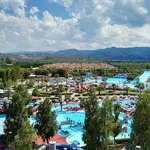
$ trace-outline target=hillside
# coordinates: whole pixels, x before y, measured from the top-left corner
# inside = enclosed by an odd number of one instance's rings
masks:
[[[117,48],[114,47],[110,48],[94,50],[81,50],[73,49],[67,50],[63,50],[55,52],[56,55],[60,55],[77,56],[87,56],[93,58],[104,58],[104,57],[114,60],[150,60],[150,48],[148,47],[142,47],[126,48]]]
[[[111,48],[102,49],[94,50],[83,50],[71,49],[55,51],[49,51],[25,52],[14,53],[15,55],[19,55],[21,54],[30,56],[34,57],[33,56],[43,57],[41,56],[83,56],[91,58],[105,58],[103,57],[113,60],[150,60],[150,47],[142,47],[124,48],[117,48],[113,47]],[[11,55],[13,55],[12,52]]]

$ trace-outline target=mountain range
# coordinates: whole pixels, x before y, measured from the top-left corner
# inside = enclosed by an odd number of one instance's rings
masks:
[[[52,56],[50,55],[65,56],[85,56],[91,58],[107,58],[113,60],[150,60],[150,47],[138,47],[124,48],[120,48],[113,47],[104,49],[90,50],[83,50],[71,49],[55,51],[56,52],[50,51],[46,51],[28,52],[19,52],[19,54],[30,55],[47,55]],[[11,54],[13,54],[12,52]]]

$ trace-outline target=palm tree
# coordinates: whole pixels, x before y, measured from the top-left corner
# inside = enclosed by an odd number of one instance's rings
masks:
[[[61,106],[61,112],[62,110],[62,100],[63,102],[62,98],[62,94],[64,90],[64,88],[62,84],[59,84],[58,86],[58,90],[60,97],[59,101]]]
[[[78,88],[78,93],[80,93],[80,87],[81,79],[82,78],[78,77],[74,79],[76,80],[75,81]]]
[[[35,79],[37,80],[38,86],[39,88],[40,84],[40,80],[42,79],[39,78]]]
[[[114,92],[116,88],[116,84],[113,83],[112,86],[113,92]]]
[[[44,85],[44,76],[41,77],[41,83],[43,87]]]
[[[68,90],[68,83],[67,80],[68,82],[68,78],[69,76],[67,70],[65,74],[66,86],[66,94]]]
[[[10,98],[12,93],[10,89],[10,87],[8,87],[7,90],[6,94],[9,101],[9,97]]]
[[[120,105],[118,104],[114,104],[113,107],[113,113],[114,111],[113,120],[113,131],[112,129],[114,140],[114,146],[116,141],[115,139],[117,135],[121,132],[122,126],[122,121],[119,121],[119,116],[121,109]]]
[[[104,90],[104,86],[105,85],[101,84],[97,87],[98,93],[98,95],[100,95],[102,90]]]
[[[126,86],[124,89],[125,90],[127,95],[128,95],[130,90],[132,90],[130,88]]]
[[[97,82],[98,76],[96,75],[94,75],[94,78],[97,84]]]
[[[58,82],[59,74],[55,74],[56,82],[57,82],[57,86],[58,86]]]
[[[46,92],[47,90],[47,82],[49,81],[48,77],[45,77],[44,80],[46,88]]]
[[[81,74],[79,81],[80,79],[81,87],[82,89],[83,87],[84,78]]]
[[[140,91],[140,96],[142,91],[144,88],[145,88],[144,83],[140,83],[136,86],[138,87]]]

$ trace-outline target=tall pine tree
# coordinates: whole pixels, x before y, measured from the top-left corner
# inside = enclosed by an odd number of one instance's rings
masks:
[[[119,120],[119,115],[121,110],[121,106],[117,103],[118,104],[114,104],[113,107],[113,114],[114,112],[113,118],[113,122],[114,126],[112,131],[113,133],[114,141],[114,145],[116,141],[116,139],[115,141],[116,135],[117,137],[120,132],[121,132],[122,128],[122,121]]]
[[[43,141],[47,141],[48,144],[50,137],[53,137],[55,134],[57,130],[57,127],[56,116],[55,112],[51,110],[52,106],[50,101],[47,97],[43,103],[41,103],[38,109],[39,110],[37,114],[37,122],[35,126],[35,127],[37,130],[37,134],[41,136],[43,140]]]
[[[133,144],[142,146],[142,149],[146,149],[150,148],[150,92],[148,91],[144,93],[140,96],[140,97],[137,103],[135,113],[134,111],[133,119],[133,123],[132,127],[133,129],[131,135],[133,143]]]
[[[10,149],[11,147],[11,150],[32,150],[32,142],[36,140],[37,139],[33,139],[33,134],[34,136],[35,132],[34,128],[31,127],[29,122],[28,120],[24,122],[23,121],[22,127],[18,130],[17,134],[12,142],[9,146]]]
[[[101,120],[100,115],[101,111],[98,105],[97,97],[96,96],[96,91],[95,89],[90,87],[88,90],[88,98],[82,99],[82,104],[85,110],[85,120],[84,127],[85,131],[83,135],[83,140],[86,145],[85,149],[88,150],[100,150],[100,139],[101,131],[100,122]]]
[[[86,145],[85,148],[87,150],[104,150],[108,149],[109,141],[110,143],[109,136],[112,135],[113,124],[112,111],[112,101],[107,97],[104,101],[101,108],[100,106],[99,106],[96,95],[96,91],[95,88],[90,87],[87,93],[88,93],[88,97],[83,99],[82,100],[82,104],[85,110],[85,120],[84,127],[85,131],[83,135],[83,140]]]
[[[30,100],[30,96],[28,95],[27,91],[24,87],[23,85],[19,85],[16,89],[14,94],[13,94],[11,103],[7,106],[6,107],[6,117],[4,129],[7,138],[7,142],[10,143],[14,140],[14,138],[17,134],[18,130],[21,128],[24,121],[27,121],[28,117],[27,110],[27,105]]]

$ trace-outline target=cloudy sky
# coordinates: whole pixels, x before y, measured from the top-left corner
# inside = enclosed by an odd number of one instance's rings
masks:
[[[94,49],[110,47],[122,47],[145,46],[150,46],[150,0],[0,0],[0,52],[17,51],[41,51],[67,49],[72,48],[83,49]]]

